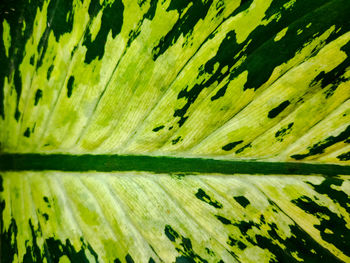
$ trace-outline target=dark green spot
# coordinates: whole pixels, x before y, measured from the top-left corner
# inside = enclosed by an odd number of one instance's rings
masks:
[[[70,76],[70,77],[67,84],[67,97],[70,98],[72,94],[73,90],[74,78],[74,76]]]
[[[227,242],[228,245],[233,246],[239,246],[237,247],[241,250],[245,250],[243,249],[247,248],[247,244],[246,246],[242,241],[234,239],[233,237],[229,236],[229,240]]]
[[[249,200],[245,197],[243,196],[234,196],[236,197],[232,197],[244,208],[250,204]]]
[[[240,141],[233,142],[226,145],[222,147],[223,150],[228,151],[232,150],[234,148],[238,145],[244,142],[242,141],[244,140],[240,140]]]
[[[346,161],[350,160],[350,150],[349,152],[338,155],[337,158],[341,161]]]
[[[42,214],[46,221],[49,219],[49,215],[46,213],[44,213]]]
[[[259,225],[258,225],[251,221],[241,221],[237,223],[231,223],[234,225],[238,227],[240,231],[243,235],[247,235],[247,231],[251,229],[255,226],[255,227],[259,228]]]
[[[130,254],[127,254],[125,257],[126,262],[129,263],[134,263],[134,261],[131,256]]]
[[[252,147],[251,146],[251,143],[248,144],[242,147],[235,152],[237,154],[239,154],[248,148]]]
[[[200,187],[195,195],[198,199],[216,208],[222,208],[223,206],[222,204],[217,201],[213,199],[208,195],[207,195]]]
[[[332,85],[324,92],[326,96],[326,100],[327,99],[333,95],[337,88],[339,84],[337,85]]]
[[[213,251],[210,249],[206,247],[205,249],[208,254],[212,256],[216,256],[215,255],[214,251]]]
[[[225,225],[229,225],[233,223],[229,220],[219,215],[215,215],[218,220]]]
[[[166,126],[162,125],[157,127],[152,130],[153,132],[157,132],[165,127]]]
[[[287,100],[283,102],[278,106],[270,111],[269,110],[268,117],[269,118],[274,118],[278,115],[286,108],[290,105],[290,104],[289,100]]]
[[[48,68],[47,75],[47,80],[49,80],[51,76],[51,74],[54,68],[54,65],[52,65]]]
[[[219,89],[215,95],[211,97],[211,101],[213,101],[219,99],[219,98],[224,96],[226,92],[228,85],[228,83],[226,83],[223,87]]]
[[[46,204],[47,202],[47,205],[50,209],[51,205],[49,201],[48,197],[44,196],[43,199]]]
[[[181,137],[182,136],[178,136],[176,139],[172,140],[172,145],[174,145],[178,143],[180,141]]]
[[[30,136],[30,130],[31,129],[27,128],[24,133],[23,136],[27,137],[28,139]]]
[[[30,58],[30,64],[33,65],[34,65],[34,61],[35,57],[33,54]]]
[[[36,94],[35,92],[35,96],[34,105],[36,106],[41,98],[42,98],[43,93],[41,89],[37,89]]]
[[[287,127],[281,127],[275,134],[275,136],[276,140],[282,142],[284,138],[284,136],[288,135],[288,133],[289,135],[294,124],[293,122],[291,123],[289,123]]]
[[[170,241],[174,242],[176,238],[177,239],[179,236],[179,234],[175,231],[172,229],[170,225],[166,225],[165,228],[165,234],[168,238]]]
[[[14,85],[17,96],[16,100],[17,100],[16,108],[14,118],[15,116],[16,121],[18,122],[19,119],[21,114],[19,111],[18,107],[20,96],[21,98],[22,88],[22,83],[21,74],[19,70],[15,70],[14,79]]]
[[[95,39],[92,41],[91,37],[91,33],[89,30],[84,37],[83,45],[87,46],[87,50],[84,62],[88,64],[97,57],[99,60],[103,57],[105,50],[105,45],[108,35],[111,30],[113,39],[120,33],[122,27],[123,19],[124,6],[121,0],[116,0],[111,4],[107,4],[103,9],[101,21],[101,25],[100,29],[97,34]],[[92,0],[89,7],[88,11],[91,19],[95,17],[102,8],[99,3],[99,0]]]
[[[21,114],[18,109],[16,109],[15,114],[14,116],[17,122],[18,122],[19,118],[20,118]]]
[[[71,57],[72,59],[78,47],[78,45],[74,46],[74,47],[71,52]]]

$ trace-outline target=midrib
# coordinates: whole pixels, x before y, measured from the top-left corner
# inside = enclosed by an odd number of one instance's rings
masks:
[[[181,174],[259,174],[268,175],[266,174],[286,175],[310,175],[315,174],[328,176],[345,175],[350,175],[350,166],[333,164],[322,164],[295,162],[275,162],[257,161],[235,160],[223,160],[199,158],[185,158],[165,156],[124,155],[78,155],[56,154],[45,155],[37,154],[0,154],[0,171],[37,171],[52,170],[77,172],[98,171],[102,172],[125,171],[144,171],[156,173]]]

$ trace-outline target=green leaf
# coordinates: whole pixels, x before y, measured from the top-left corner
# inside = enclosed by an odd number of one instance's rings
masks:
[[[318,262],[350,262],[350,33],[350,4],[348,0],[163,0],[104,0],[3,0],[0,5],[0,160],[1,262]]]

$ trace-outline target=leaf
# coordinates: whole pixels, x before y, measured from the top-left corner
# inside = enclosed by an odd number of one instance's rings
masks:
[[[348,18],[350,3],[346,0],[251,0],[247,1],[205,0],[182,1],[74,0],[4,0],[0,5],[0,94],[1,262],[303,262],[325,261],[350,262],[349,164],[350,158],[350,22]]]
[[[337,178],[323,178],[319,176],[258,176],[246,175],[222,176],[218,174],[185,176],[134,172],[95,173],[29,172],[14,173],[8,172],[3,175],[4,198],[6,206],[3,211],[4,225],[9,227],[3,234],[3,244],[11,244],[12,250],[2,255],[6,262],[27,257],[37,262],[67,258],[73,262],[78,253],[81,260],[102,261],[124,260],[128,255],[136,262],[160,261],[171,262],[184,260],[198,262],[236,262],[271,261],[284,262],[324,260],[347,261],[349,257],[347,248],[349,241],[349,176]]]

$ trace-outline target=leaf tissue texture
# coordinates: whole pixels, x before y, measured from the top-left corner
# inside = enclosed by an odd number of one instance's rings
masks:
[[[350,222],[349,211],[350,177],[326,178],[319,176],[284,176],[270,175],[260,176],[235,174],[231,176],[216,174],[205,175],[155,174],[138,172],[90,173],[44,172],[3,173],[2,210],[4,230],[1,237],[3,262],[21,262],[27,259],[36,262],[155,262],[314,262],[322,260],[326,262],[349,262]]]
[[[350,0],[1,0],[0,7],[0,205],[1,233],[0,262],[244,262],[350,262]]]

